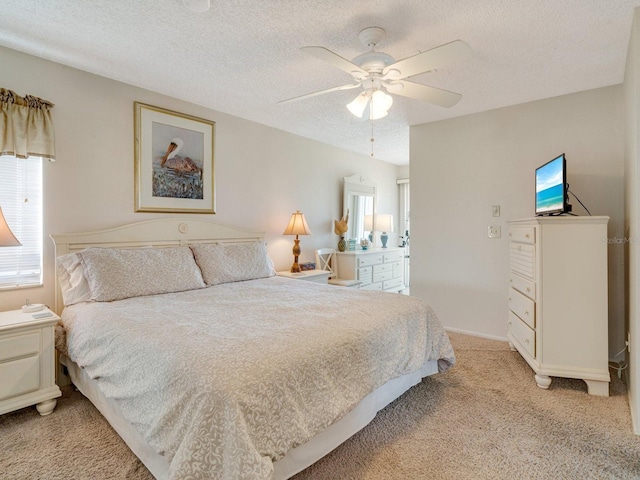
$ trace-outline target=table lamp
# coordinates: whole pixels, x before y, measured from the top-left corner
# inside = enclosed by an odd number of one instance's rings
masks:
[[[294,262],[290,270],[292,273],[296,273],[300,272],[300,267],[298,263],[298,258],[301,253],[299,235],[310,235],[311,232],[304,216],[299,210],[292,214],[290,221],[282,235],[296,235],[292,252],[294,256]]]
[[[382,248],[387,248],[387,244],[388,238],[387,232],[394,232],[393,223],[393,216],[390,214],[381,214],[376,216],[375,222],[376,230],[380,231],[382,232],[380,238],[382,244]]]
[[[369,233],[368,237],[370,242],[373,242],[373,215],[367,215],[369,214],[365,215],[364,216],[363,227],[364,231],[368,231]]]
[[[21,246],[21,244],[14,235],[10,229],[7,223],[0,207],[0,247],[9,246]]]

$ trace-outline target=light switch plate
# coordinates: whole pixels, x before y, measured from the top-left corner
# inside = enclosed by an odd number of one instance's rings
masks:
[[[501,238],[501,227],[499,226],[489,226],[488,229],[488,237],[491,238]]]
[[[500,217],[500,205],[493,205],[492,208],[492,216],[495,217]]]

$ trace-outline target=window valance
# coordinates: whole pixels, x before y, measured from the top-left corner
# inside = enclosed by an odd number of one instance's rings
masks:
[[[55,154],[54,130],[50,110],[54,105],[48,101],[29,95],[22,97],[9,89],[0,88],[0,155],[10,155],[20,158],[27,158],[31,156],[37,156],[55,161]]]

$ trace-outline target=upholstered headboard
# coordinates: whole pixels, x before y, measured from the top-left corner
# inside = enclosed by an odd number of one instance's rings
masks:
[[[218,224],[207,220],[187,218],[163,218],[159,219],[133,223],[103,230],[87,232],[64,234],[52,234],[51,237],[55,245],[55,257],[93,247],[118,248],[158,248],[174,246],[183,246],[200,243],[216,243],[223,242],[228,243],[264,240],[264,232],[254,232],[234,227]],[[63,307],[62,297],[58,282],[56,280],[56,289],[55,310],[59,315]]]

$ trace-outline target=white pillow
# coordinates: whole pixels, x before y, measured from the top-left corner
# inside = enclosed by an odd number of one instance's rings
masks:
[[[246,242],[244,243],[195,244],[190,246],[193,252],[196,262],[200,268],[205,282],[208,286],[224,283],[269,277],[276,274],[272,263],[268,256],[264,242]]]
[[[91,301],[91,291],[84,272],[81,258],[76,252],[56,257],[56,269],[64,305],[67,306],[82,302]]]
[[[139,296],[182,291],[203,288],[204,284],[200,270],[194,260],[191,250],[187,247],[177,247],[150,249],[116,249],[91,247],[79,253],[91,292],[91,299],[98,301],[110,301]]]

